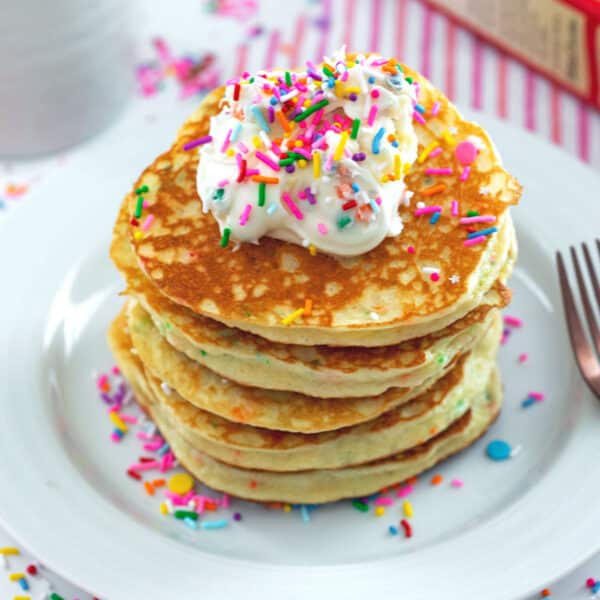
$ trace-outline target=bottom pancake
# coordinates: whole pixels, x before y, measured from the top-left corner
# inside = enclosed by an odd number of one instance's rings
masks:
[[[128,377],[140,404],[148,411],[182,464],[202,482],[215,489],[240,497],[257,501],[279,501],[293,503],[322,503],[349,497],[358,497],[368,495],[418,474],[470,445],[486,431],[500,411],[502,393],[498,372],[494,370],[484,391],[469,400],[470,410],[445,430],[420,445],[394,456],[355,466],[336,469],[316,469],[286,473],[235,467],[213,458],[197,450],[183,438],[171,424],[168,417],[154,398],[152,390],[143,376],[143,365],[137,356],[124,361],[123,342],[127,337],[126,331],[121,337],[115,335],[118,329],[112,327],[109,339],[119,363],[123,363],[123,373]],[[135,368],[143,377],[135,377]]]

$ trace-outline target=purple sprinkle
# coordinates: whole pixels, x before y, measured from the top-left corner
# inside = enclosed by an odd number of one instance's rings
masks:
[[[349,100],[353,102],[355,102],[356,101],[358,96],[357,95],[356,93],[351,93],[349,96]]]
[[[269,122],[272,123],[273,123],[275,118],[275,114],[274,107],[271,105],[269,105],[268,110],[268,114]]]
[[[285,167],[286,172],[291,173],[293,173],[295,170],[295,168],[293,164],[290,164]]]
[[[186,151],[190,150],[200,145],[208,143],[212,141],[212,136],[209,135],[193,140],[183,145],[183,150]]]
[[[316,204],[316,196],[312,193],[311,189],[307,187],[305,191],[306,192],[306,196],[308,200],[309,204],[313,205]]]
[[[308,71],[307,74],[309,77],[313,79],[318,81],[322,81],[323,80],[322,76],[318,75],[318,74],[311,71]]]
[[[240,513],[236,512],[235,514],[234,512],[233,519],[236,521],[241,521],[242,517],[242,515]]]
[[[102,400],[107,404],[111,405],[114,404],[114,400],[113,399],[108,393],[104,392],[100,394],[102,395],[101,396]]]
[[[366,159],[366,154],[362,152],[358,153],[356,153],[352,155],[352,159],[357,162],[358,162],[362,161]]]

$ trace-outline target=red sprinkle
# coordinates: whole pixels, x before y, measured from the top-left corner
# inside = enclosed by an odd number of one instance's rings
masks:
[[[588,578],[586,581],[586,585],[588,588],[592,588],[595,584],[596,582],[594,578]]]
[[[438,282],[440,278],[440,277],[439,273],[435,272],[430,273],[430,277],[431,281],[436,282]]]
[[[241,162],[240,167],[239,173],[236,181],[239,183],[242,182],[245,177],[246,174],[247,162],[244,158]]]
[[[343,204],[342,207],[343,210],[346,211],[356,207],[357,205],[357,201],[355,200],[349,200],[349,201]]]
[[[239,83],[234,84],[233,99],[235,101],[239,100],[240,91],[240,87]]]
[[[130,469],[127,470],[127,475],[132,478],[138,481],[142,480],[142,476],[138,473]]]
[[[411,524],[405,519],[401,519],[400,523],[403,528],[405,535],[406,538],[411,538],[413,533]]]
[[[33,564],[31,564],[26,567],[26,568],[27,573],[32,576],[37,575],[37,571],[38,573],[36,566]]]

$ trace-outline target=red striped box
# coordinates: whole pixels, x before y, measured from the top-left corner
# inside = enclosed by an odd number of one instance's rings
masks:
[[[600,0],[424,0],[429,4],[496,46],[594,106],[600,109]]]

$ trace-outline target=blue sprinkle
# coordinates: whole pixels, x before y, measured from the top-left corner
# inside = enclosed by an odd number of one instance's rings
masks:
[[[369,203],[374,213],[378,213],[380,210],[380,208],[377,203],[374,199],[369,199]]]
[[[419,113],[423,114],[426,112],[425,108],[421,105],[417,103],[416,105],[415,103],[414,109],[418,111]]]
[[[433,214],[430,220],[430,224],[435,225],[438,221],[441,215],[441,213],[442,212],[438,211],[434,213]]]
[[[468,234],[467,238],[470,239],[481,236],[487,236],[497,232],[497,227],[492,227],[482,230],[473,232]]]
[[[527,408],[531,406],[536,403],[536,399],[530,397],[522,401],[522,406],[523,408]]]
[[[277,204],[273,203],[272,203],[267,207],[266,211],[268,215],[271,215],[277,210],[278,206]]]
[[[201,524],[201,528],[206,530],[219,529],[225,528],[228,524],[228,522],[225,518],[221,520],[211,521],[203,521]]]
[[[396,535],[398,534],[398,530],[395,526],[391,525],[390,525],[388,529],[389,533],[392,535]]]
[[[274,95],[270,100],[270,104],[274,106],[275,105],[279,102],[278,101],[276,97]]]
[[[163,456],[165,454],[169,451],[170,447],[168,443],[166,443],[158,449],[157,453],[159,456]]]
[[[238,138],[242,128],[242,123],[238,122],[235,126],[232,132],[232,134],[229,141],[233,142],[237,141]]]
[[[311,521],[310,516],[308,509],[306,505],[301,505],[300,510],[301,515],[303,523],[307,523]]]
[[[254,116],[255,119],[260,128],[267,133],[270,133],[270,128],[264,117],[264,116],[261,110],[257,105],[250,106],[250,110]]]
[[[333,78],[329,78],[328,81],[328,86],[329,88],[333,88],[335,85],[335,79]]]
[[[183,519],[183,521],[189,528],[197,530],[198,529],[198,525],[196,521],[188,517],[187,517]]]
[[[354,192],[358,192],[360,188],[359,187],[354,181],[351,186]]]
[[[375,77],[373,76],[369,76],[367,81],[369,82],[367,83],[373,84],[375,81]]]
[[[600,590],[600,580],[593,585],[591,589],[594,594],[598,593]]]
[[[395,140],[390,144],[395,148],[398,148],[399,146],[398,142],[399,141]]]
[[[502,440],[494,440],[487,445],[486,452],[488,457],[493,460],[497,461],[501,461],[509,459],[511,455],[511,449],[510,445],[506,442]]]
[[[25,578],[22,578],[18,580],[18,582],[22,590],[26,591],[29,590],[29,586]]]
[[[372,152],[375,154],[379,154],[380,150],[380,146],[381,140],[382,139],[385,132],[385,130],[382,126],[378,131],[373,139],[372,146]]]

